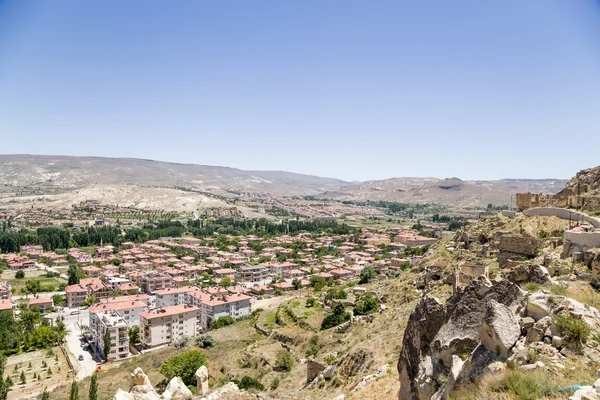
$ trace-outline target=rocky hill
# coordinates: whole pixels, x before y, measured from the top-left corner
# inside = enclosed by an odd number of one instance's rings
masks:
[[[565,188],[558,193],[559,196],[563,195],[566,196],[571,195],[596,196],[600,196],[600,166],[597,167],[581,170],[570,180],[566,184]]]
[[[195,188],[201,190],[218,190],[234,192],[261,193],[269,193],[283,195],[307,195],[335,189],[349,184],[340,180],[280,171],[247,171],[224,167],[173,163],[139,159],[121,158],[85,157],[33,155],[0,155],[0,186],[4,185],[24,187],[43,183],[64,188],[80,188],[92,185],[127,185]]]
[[[554,193],[564,187],[566,180],[553,179],[531,180],[519,180],[507,179],[492,181],[464,181],[458,178],[441,179],[433,178],[393,178],[385,180],[368,181],[341,187],[336,190],[323,193],[321,197],[343,200],[352,200],[357,201],[374,200],[393,201],[407,203],[434,203],[450,205],[486,207],[490,203],[494,205],[511,205],[511,195],[520,192],[537,192]]]

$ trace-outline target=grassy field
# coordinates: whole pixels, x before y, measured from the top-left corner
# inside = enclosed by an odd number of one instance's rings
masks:
[[[50,390],[66,381],[70,381],[69,367],[61,351],[57,346],[49,350],[43,350],[12,356],[8,358],[5,370],[5,377],[10,376],[14,384],[11,390],[8,394],[8,399],[19,399],[40,393],[46,388]],[[22,372],[25,374],[26,384],[21,384],[20,377]],[[34,374],[41,377],[34,379]],[[45,368],[42,363],[46,363]]]
[[[54,291],[58,290],[60,283],[66,283],[66,280],[60,277],[45,277],[46,271],[34,270],[32,271],[25,271],[25,277],[21,279],[15,278],[15,271],[3,271],[0,277],[0,281],[4,282],[5,281],[9,283],[15,291],[13,292],[18,295],[20,294],[20,290],[26,286],[26,282],[29,280],[39,281],[42,287],[42,288],[49,289],[54,288]]]

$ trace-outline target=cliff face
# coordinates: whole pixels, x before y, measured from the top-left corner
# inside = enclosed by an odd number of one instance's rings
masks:
[[[586,196],[591,195],[595,196],[600,195],[600,166],[587,169],[578,172],[566,185],[565,189],[558,193],[559,196],[579,195]]]

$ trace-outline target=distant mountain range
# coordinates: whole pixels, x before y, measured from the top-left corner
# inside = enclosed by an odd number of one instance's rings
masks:
[[[432,178],[394,178],[383,180],[359,182],[346,182],[341,180],[280,171],[247,171],[233,168],[164,162],[140,159],[33,155],[0,155],[0,185],[6,193],[12,188],[38,186],[72,189],[101,185],[127,185],[148,187],[191,188],[208,192],[231,194],[240,193],[270,194],[284,196],[312,195],[321,198],[362,201],[367,200],[380,200],[413,203],[435,203],[467,206],[492,204],[497,205],[510,204],[512,194],[519,192],[556,193],[565,187],[567,180],[559,179],[508,179],[485,181],[463,181],[457,178],[442,179]]]

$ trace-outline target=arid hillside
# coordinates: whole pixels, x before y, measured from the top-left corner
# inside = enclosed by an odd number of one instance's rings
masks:
[[[84,157],[33,155],[0,155],[0,186],[14,186],[19,187],[44,184],[49,184],[63,188],[78,188],[94,185],[121,185],[183,187],[209,191],[222,190],[231,192],[268,193],[283,195],[308,195],[336,189],[348,184],[340,180],[280,171],[246,171],[232,168],[189,164],[172,163],[148,160],[123,158]]]
[[[566,180],[553,179],[529,180],[506,179],[493,181],[466,181],[456,178],[443,179],[431,178],[394,178],[385,180],[368,181],[342,187],[336,190],[323,193],[322,197],[344,200],[362,201],[371,200],[393,201],[407,203],[433,203],[466,206],[480,206],[485,207],[489,204],[498,205],[511,205],[511,196],[518,192],[555,193],[564,187]]]

